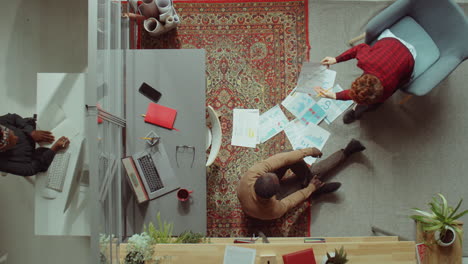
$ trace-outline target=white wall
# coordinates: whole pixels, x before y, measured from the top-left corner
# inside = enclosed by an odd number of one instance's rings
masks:
[[[20,0],[16,1],[2,1],[0,12],[0,115],[10,112],[30,117],[35,112],[36,90],[36,72],[85,72],[87,61],[87,1],[29,0]],[[8,264],[36,263],[40,264],[79,263],[88,263],[89,247],[89,239],[82,237],[43,237],[34,235],[34,205],[33,186],[21,177],[10,175],[6,177],[0,177],[0,251],[8,252]]]

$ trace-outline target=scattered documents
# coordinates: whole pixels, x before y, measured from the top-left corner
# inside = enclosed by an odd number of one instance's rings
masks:
[[[319,86],[325,89],[329,89],[329,88],[333,87],[334,82],[336,77],[336,71],[329,70],[318,62],[314,63],[304,63],[301,70],[296,88],[297,92],[309,93],[315,96],[316,93],[312,87]]]
[[[302,122],[298,119],[295,119],[286,126],[284,131],[294,150],[307,148],[311,147],[315,147],[320,150],[322,150],[324,146],[330,135],[329,132],[316,125],[311,123],[307,125]],[[316,159],[312,157],[307,157],[304,159],[309,165],[313,163]]]
[[[234,246],[231,246],[227,245],[225,249],[224,259],[223,264],[253,264],[255,263],[256,251],[255,249],[246,248]]]
[[[233,109],[233,124],[231,144],[237,146],[248,147],[255,148],[258,141],[259,109]]]
[[[318,124],[325,118],[326,114],[326,112],[317,104],[313,104],[305,111],[299,116],[300,120],[306,124],[306,125],[311,124]]]
[[[316,102],[311,96],[305,93],[297,92],[295,88],[283,101],[281,104],[297,118],[301,120],[306,124],[312,123],[314,124],[318,124],[326,117],[326,113]]]
[[[260,116],[258,135],[259,133],[259,142],[262,143],[266,141],[282,131],[289,121],[281,109],[279,105],[277,105],[272,108]]]
[[[345,111],[353,104],[353,100],[345,101],[336,100],[325,98],[321,98],[317,103],[326,113],[325,121],[328,125],[332,122]],[[343,91],[343,90],[339,84],[337,84],[332,88],[335,93]]]
[[[305,112],[308,107],[316,103],[314,99],[306,93],[297,92],[295,88],[283,101],[282,104],[285,108],[295,116],[298,117],[303,113]]]

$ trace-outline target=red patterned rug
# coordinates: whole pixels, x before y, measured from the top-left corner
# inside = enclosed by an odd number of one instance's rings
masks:
[[[236,195],[236,187],[240,176],[255,163],[272,155],[291,148],[283,133],[279,134],[265,143],[257,145],[256,149],[231,146],[232,124],[232,112],[233,108],[252,109],[260,109],[261,113],[280,103],[294,87],[303,61],[308,53],[308,33],[307,0],[285,1],[175,1],[175,6],[182,22],[178,29],[156,38],[142,32],[141,39],[141,48],[146,49],[164,48],[205,49],[207,53],[206,63],[207,85],[207,104],[211,105],[221,116],[223,134],[222,147],[217,159],[207,172],[207,192],[208,235],[213,237],[246,236],[262,231],[268,236],[309,236],[310,204],[307,202],[296,208],[280,219],[272,221],[260,221],[246,217],[242,211]]]

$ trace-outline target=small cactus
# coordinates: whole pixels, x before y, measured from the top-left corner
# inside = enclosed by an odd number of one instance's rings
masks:
[[[327,261],[324,263],[327,264],[344,264],[348,262],[347,255],[347,254],[344,250],[343,246],[342,246],[339,251],[335,249],[335,253],[333,257],[330,256],[328,252],[326,255],[327,255]]]

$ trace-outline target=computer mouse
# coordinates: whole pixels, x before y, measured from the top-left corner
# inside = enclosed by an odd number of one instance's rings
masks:
[[[47,199],[56,199],[59,193],[59,192],[53,189],[51,189],[46,187],[42,189],[42,197],[46,198]]]

